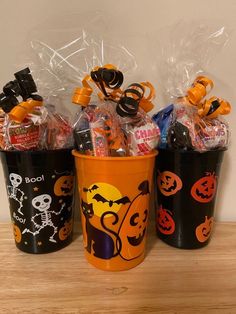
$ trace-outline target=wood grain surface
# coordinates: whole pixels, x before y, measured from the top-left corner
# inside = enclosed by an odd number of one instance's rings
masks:
[[[7,224],[0,224],[0,313],[35,313],[70,313],[91,314],[110,313],[114,314],[133,313],[137,314],[150,313],[179,313],[183,314],[198,313],[236,313],[236,223],[218,223],[215,228],[212,240],[207,247],[197,250],[182,250],[169,247],[156,238],[153,225],[149,229],[147,256],[143,263],[131,270],[122,272],[106,272],[96,269],[87,263],[83,254],[81,234],[76,234],[73,243],[61,251],[44,255],[31,255],[17,250],[13,240],[11,226]]]

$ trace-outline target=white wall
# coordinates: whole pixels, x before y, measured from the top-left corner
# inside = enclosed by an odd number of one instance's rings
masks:
[[[160,29],[181,20],[204,19],[210,22],[220,19],[219,25],[226,23],[234,31],[236,24],[235,14],[236,10],[236,0],[201,0],[197,1],[191,0],[148,0],[144,1],[138,0],[88,0],[84,1],[72,0],[21,0],[0,0],[0,10],[1,14],[0,23],[1,56],[0,61],[0,86],[11,79],[13,73],[20,69],[22,64],[28,59],[27,54],[32,31],[43,25],[47,25],[47,20],[51,18],[51,23],[57,25],[63,24],[63,18],[57,16],[65,14],[80,14],[86,16],[88,12],[103,11],[104,21],[108,16],[112,21],[107,29],[109,35],[113,34],[113,39],[119,42],[119,38],[124,37],[129,49],[135,54],[138,65],[138,79],[149,80],[157,84],[157,108],[164,105],[162,96],[158,90],[158,86],[161,82],[157,80],[157,76],[153,68],[153,63],[158,52],[154,44],[158,38]],[[217,204],[217,220],[236,220],[236,212],[234,204],[234,197],[236,182],[236,139],[236,125],[235,121],[236,114],[234,108],[228,119],[231,130],[232,137],[230,148],[226,153],[222,169]],[[228,99],[234,106],[236,75],[235,67],[236,55],[236,33],[232,32],[230,41],[225,49],[218,54],[211,64],[211,72],[218,85],[216,89],[216,94]],[[0,221],[10,219],[9,212],[2,171],[0,171],[1,188],[0,193]],[[77,25],[81,27],[81,20],[77,19]]]

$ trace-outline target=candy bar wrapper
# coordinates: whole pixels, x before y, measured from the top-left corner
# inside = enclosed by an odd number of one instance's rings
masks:
[[[4,121],[1,128],[1,148],[5,150],[21,150],[21,151],[41,149],[41,139],[44,133],[46,126],[46,120],[47,114],[43,107],[36,107],[33,113],[30,114],[20,123],[15,122],[10,120],[7,114],[5,116]]]
[[[48,150],[53,150],[73,147],[74,142],[73,137],[73,130],[72,126],[69,121],[69,119],[65,116],[56,112],[50,112],[50,110],[47,119],[47,126],[45,129],[45,133],[43,137],[42,138],[43,143],[44,141],[43,147]]]
[[[173,116],[173,112],[174,106],[175,105],[171,104],[157,113],[153,115],[152,119],[158,126],[160,130],[161,134],[159,146],[161,148],[166,148],[167,146],[167,138],[170,125],[172,122]]]
[[[76,148],[80,153],[93,156],[100,152],[103,156],[108,154],[108,152],[105,153],[105,148],[107,145],[105,142],[104,136],[102,136],[95,131],[96,127],[103,127],[103,121],[100,121],[100,125],[98,122],[96,125],[97,108],[97,104],[90,104],[79,112],[77,113],[74,125],[73,126],[74,131],[73,131]],[[93,126],[95,130],[91,131],[91,126]],[[95,140],[97,135],[100,139]],[[102,149],[102,145],[104,146]],[[99,147],[100,144],[100,149]]]
[[[77,120],[74,125],[74,136],[77,150],[83,153],[89,155],[104,157],[105,156],[125,156],[127,151],[125,142],[124,135],[118,122],[115,116],[115,105],[109,102],[101,104],[93,104],[89,105],[77,115]]]
[[[198,116],[197,108],[189,105],[183,104],[175,104],[173,114],[173,119],[168,131],[167,139],[168,147],[174,149],[191,150],[195,150],[201,152],[211,150],[218,149],[227,147],[229,140],[229,131],[227,123],[222,120],[224,119],[210,119],[206,117],[202,118]]]
[[[0,147],[2,150],[6,150],[8,146],[6,140],[6,126],[8,122],[8,117],[5,112],[1,109],[0,110]]]
[[[216,149],[220,149],[228,147],[229,143],[229,137],[230,135],[228,123],[226,122],[221,118],[215,119],[211,119],[203,118],[200,122],[195,124],[195,129],[197,137],[201,139],[202,144],[201,151],[204,151]]]
[[[136,156],[145,155],[149,153],[158,146],[159,141],[160,137],[160,130],[159,128],[144,111],[140,109],[136,117],[130,118],[120,118],[122,126],[127,138],[129,153],[130,156]]]
[[[2,116],[0,117],[1,121],[0,126],[0,144],[2,149],[7,150],[16,150],[25,151],[30,150],[59,149],[73,146],[72,126],[71,126],[66,118],[56,112],[52,113],[48,111],[46,107],[35,107],[33,112],[28,114],[24,120],[20,124],[9,119],[8,115]]]
[[[117,118],[116,107],[116,103],[115,103],[111,101],[106,101],[99,105],[100,109],[104,111],[104,125],[108,142],[109,156],[119,156],[117,157],[127,156],[128,152],[127,142],[122,129],[120,123],[119,119]]]
[[[25,151],[28,150],[35,150],[39,148],[40,144],[40,126],[35,124],[29,119],[25,119],[24,122],[20,123],[21,124],[11,121],[8,125],[7,130],[7,134],[8,140],[12,149],[17,150]]]
[[[90,123],[90,129],[92,142],[93,148],[93,155],[95,156],[102,157],[109,156],[109,152],[108,143],[107,137],[105,133],[105,127],[104,120],[102,119],[97,119],[97,120]]]
[[[89,116],[86,111],[87,111],[88,106],[86,109],[78,113],[76,117],[76,121],[74,125],[73,126],[74,131],[73,132],[75,142],[75,146],[78,151],[83,154],[89,155],[93,155],[93,147],[90,129],[89,118]]]

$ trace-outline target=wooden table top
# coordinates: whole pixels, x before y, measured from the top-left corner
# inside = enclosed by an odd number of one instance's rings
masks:
[[[176,249],[166,245],[156,238],[153,225],[149,229],[147,255],[143,263],[131,270],[120,272],[105,272],[97,269],[87,263],[83,254],[81,234],[76,235],[73,243],[64,249],[57,252],[43,255],[33,255],[22,252],[15,248],[10,224],[2,223],[0,227],[0,313],[35,313],[78,313],[82,314],[93,313],[99,314],[104,313],[120,314],[127,313],[141,314],[146,313],[210,313],[236,313],[236,223],[216,223],[212,240],[207,247],[197,250],[184,250]]]

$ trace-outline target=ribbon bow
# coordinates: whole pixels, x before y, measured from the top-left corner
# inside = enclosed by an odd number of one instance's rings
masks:
[[[128,87],[123,93],[121,96],[116,109],[117,113],[122,116],[134,116],[137,114],[139,106],[146,112],[148,112],[152,110],[154,106],[151,101],[155,96],[155,90],[153,86],[150,82],[143,82],[139,84],[138,83],[134,83],[128,86]],[[147,97],[145,97],[145,95],[147,88],[149,89],[149,93]]]
[[[208,118],[215,118],[219,115],[224,115],[229,114],[231,110],[231,106],[229,102],[228,102],[223,99],[213,96],[211,98],[200,104],[199,103],[198,109],[198,113],[200,117],[204,117],[205,116]]]
[[[26,68],[14,74],[15,80],[7,83],[3,88],[3,93],[0,94],[0,107],[7,113],[9,113],[9,119],[19,123],[23,121],[27,115],[29,113],[33,111],[34,107],[38,106],[42,106],[43,102],[43,98],[41,96],[34,94],[38,90],[32,76],[29,68]],[[19,102],[17,98],[18,96],[22,96],[23,102]]]
[[[110,64],[107,64],[102,67],[97,67],[91,71],[91,78],[95,83],[100,90],[101,90],[105,97],[109,99],[111,96],[112,100],[113,98],[117,92],[120,92],[120,88],[123,83],[124,77],[122,72],[118,70],[117,69],[116,67]]]
[[[155,90],[153,86],[150,82],[134,83],[128,86],[126,90],[122,91],[121,86],[123,82],[124,78],[122,72],[117,69],[113,64],[107,64],[102,67],[97,67],[92,70],[90,76],[88,75],[83,79],[82,83],[83,87],[75,89],[74,94],[72,98],[73,103],[82,105],[84,107],[88,105],[90,101],[91,95],[93,90],[88,82],[94,82],[101,92],[97,94],[101,100],[111,100],[117,103],[117,112],[121,115],[136,116],[139,106],[145,111],[147,112],[153,109],[154,105],[152,104],[152,100],[155,96]],[[147,96],[145,95],[147,90],[150,90]]]
[[[195,79],[195,80],[192,86],[187,92],[186,99],[193,105],[198,107],[198,113],[199,117],[215,118],[219,115],[225,115],[230,113],[231,109],[231,105],[226,101],[220,98],[214,96],[202,102],[203,98],[211,91],[214,85],[212,80],[204,76],[200,76]]]
[[[191,88],[187,91],[187,97],[190,103],[193,105],[197,106],[208,93],[212,90],[213,86],[213,81],[208,78],[204,76],[198,76],[193,83]]]

